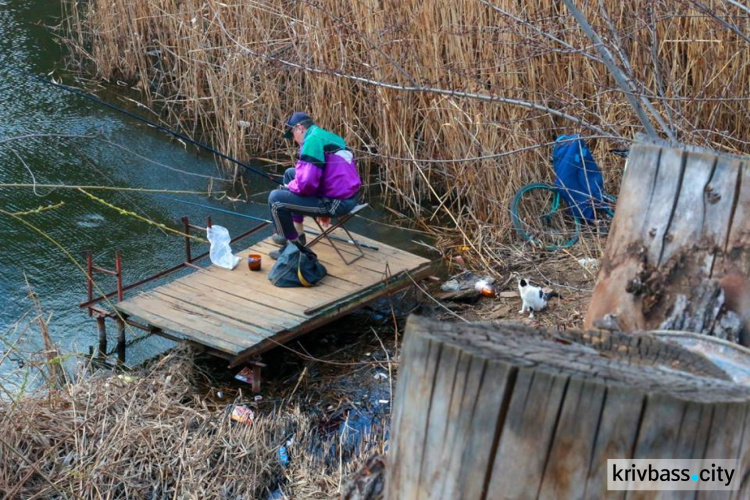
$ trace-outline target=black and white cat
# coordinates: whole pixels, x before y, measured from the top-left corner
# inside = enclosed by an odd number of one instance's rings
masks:
[[[518,281],[518,287],[520,296],[522,300],[522,309],[518,312],[522,314],[529,310],[531,319],[534,317],[534,312],[544,309],[551,298],[556,297],[563,298],[556,292],[545,292],[539,287],[531,285],[526,279],[520,278]]]

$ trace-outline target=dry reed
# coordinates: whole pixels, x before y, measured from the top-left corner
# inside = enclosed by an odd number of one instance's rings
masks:
[[[287,498],[332,498],[337,496],[342,479],[356,468],[366,454],[345,457],[341,468],[337,457],[329,457],[326,450],[341,450],[340,435],[335,432],[325,435],[321,433],[317,422],[294,406],[282,404],[269,412],[257,412],[252,425],[235,422],[229,418],[230,405],[214,403],[195,389],[205,382],[189,350],[181,346],[151,366],[129,375],[98,373],[65,386],[29,394],[15,401],[5,401],[0,404],[0,487],[4,498],[77,498],[84,499],[127,498],[240,499],[265,498],[279,488]],[[293,435],[295,440],[289,445],[290,464],[285,468],[278,462],[278,450]]]
[[[270,152],[294,152],[279,139],[282,121],[293,110],[307,110],[325,127],[342,133],[383,183],[384,191],[424,227],[446,229],[444,245],[467,246],[478,252],[485,266],[500,263],[497,250],[510,240],[509,200],[525,182],[551,180],[550,145],[562,132],[586,135],[603,169],[609,192],[617,192],[623,163],[606,154],[607,148],[626,146],[643,127],[634,110],[582,30],[561,2],[524,2],[478,0],[473,2],[338,0],[287,2],[279,0],[241,1],[92,0],[86,3],[65,1],[67,41],[80,68],[93,69],[101,78],[126,81],[143,92],[143,100],[163,111],[164,120],[194,135],[203,134],[222,151],[241,159]],[[720,0],[635,0],[627,2],[587,2],[583,11],[639,98],[648,101],[659,118],[649,117],[662,135],[672,134],[681,141],[735,153],[748,153],[750,141],[750,37],[748,9]],[[670,130],[659,129],[659,120]]]

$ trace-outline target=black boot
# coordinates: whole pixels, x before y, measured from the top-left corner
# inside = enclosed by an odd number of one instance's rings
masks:
[[[271,251],[269,254],[269,257],[274,260],[277,260],[281,254],[289,243],[285,238],[285,243],[280,249]],[[297,241],[302,245],[306,245],[306,236],[303,234],[299,236]]]

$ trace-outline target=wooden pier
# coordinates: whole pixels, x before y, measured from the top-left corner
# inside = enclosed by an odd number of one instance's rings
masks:
[[[168,283],[115,303],[114,308],[129,323],[170,338],[199,344],[212,353],[230,360],[230,368],[247,363],[266,351],[326,324],[367,303],[410,285],[431,273],[432,264],[429,260],[353,233],[356,240],[376,249],[364,247],[364,256],[347,266],[328,241],[321,240],[311,248],[328,270],[328,274],[317,286],[310,288],[278,288],[266,278],[274,262],[268,252],[278,248],[268,238],[238,252],[233,248],[243,259],[235,269],[229,270],[212,265],[205,267],[194,266],[194,272]],[[250,272],[246,259],[249,253],[262,254],[262,270]],[[337,240],[339,250],[352,256],[359,254],[353,245]],[[334,231],[334,235],[344,239],[346,234]]]

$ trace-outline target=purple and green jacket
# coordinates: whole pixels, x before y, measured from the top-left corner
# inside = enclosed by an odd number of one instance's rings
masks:
[[[361,181],[352,152],[347,149],[344,139],[337,135],[327,131],[316,125],[312,125],[306,132],[300,151],[300,156],[295,166],[295,177],[287,186],[290,191],[302,196],[337,199],[347,199],[356,195],[361,185]]]

